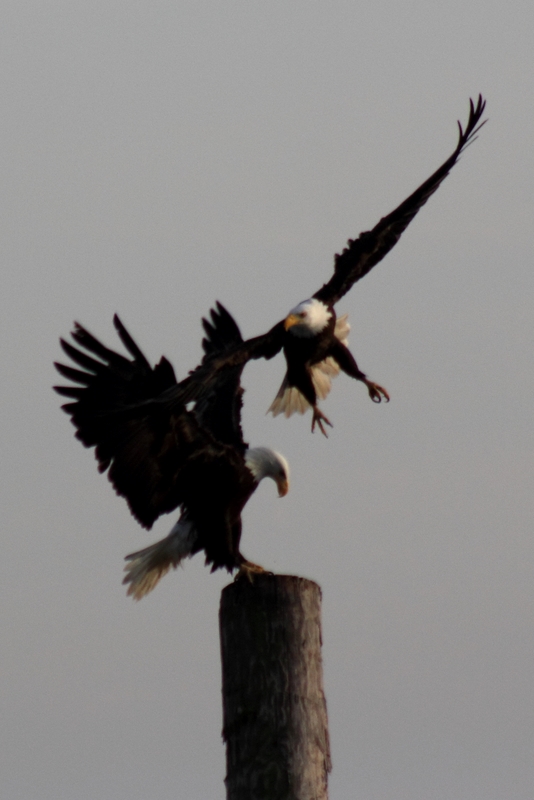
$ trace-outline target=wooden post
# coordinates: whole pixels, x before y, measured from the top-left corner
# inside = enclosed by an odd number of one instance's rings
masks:
[[[222,592],[220,611],[220,627],[223,682],[223,736],[226,742],[227,764],[227,800],[327,800],[327,774],[331,768],[326,708],[322,675],[320,614],[321,591],[317,584],[307,579],[285,575],[257,574],[251,584],[245,577],[229,585]]]

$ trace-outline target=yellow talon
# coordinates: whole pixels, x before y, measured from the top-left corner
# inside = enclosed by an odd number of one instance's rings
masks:
[[[256,574],[272,574],[267,571],[261,566],[245,560],[240,564],[239,569],[233,581],[237,581],[243,578],[247,578],[252,585],[253,581],[253,576]]]
[[[312,434],[315,429],[315,425],[317,424],[322,434],[327,438],[329,437],[324,427],[323,422],[333,428],[332,424],[329,420],[320,410],[318,407],[314,407],[313,410],[312,424],[311,428]]]

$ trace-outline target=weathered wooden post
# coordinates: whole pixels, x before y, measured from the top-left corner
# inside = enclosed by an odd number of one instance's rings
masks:
[[[331,768],[325,697],[323,691],[320,614],[321,592],[317,584],[307,579],[284,575],[258,574],[251,584],[245,577],[226,587],[221,594],[220,627],[223,682],[223,733],[227,750],[227,800],[327,800],[327,775]]]

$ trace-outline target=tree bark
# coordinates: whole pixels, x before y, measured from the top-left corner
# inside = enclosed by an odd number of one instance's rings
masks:
[[[294,576],[258,574],[251,584],[245,577],[224,588],[221,599],[220,624],[223,682],[223,736],[226,743],[227,765],[227,800],[327,800],[327,774],[331,768],[325,696],[323,691],[320,614],[321,590],[315,582]]]

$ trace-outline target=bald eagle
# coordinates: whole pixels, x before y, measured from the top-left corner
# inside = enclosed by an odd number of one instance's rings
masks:
[[[206,385],[216,380],[220,372],[253,359],[263,358],[270,359],[283,349],[287,364],[287,371],[278,393],[269,409],[275,416],[282,413],[289,417],[295,412],[303,413],[312,407],[312,433],[317,423],[323,434],[327,435],[324,426],[332,424],[318,407],[317,401],[326,397],[331,387],[331,379],[341,371],[365,384],[373,402],[389,401],[388,392],[380,385],[372,381],[359,368],[347,345],[349,326],[346,315],[337,319],[334,308],[338,301],[392,249],[408,225],[446,177],[466,147],[473,142],[485,121],[480,122],[486,105],[480,94],[476,104],[470,99],[470,112],[465,130],[458,121],[459,136],[456,148],[446,161],[417,189],[393,211],[381,219],[372,230],[361,233],[357,239],[348,241],[348,246],[336,256],[333,276],[313,296],[294,307],[285,318],[264,335],[252,338],[208,359],[181,384],[178,392],[169,394],[169,401],[172,397],[193,399],[197,393],[205,391]]]
[[[279,496],[285,496],[289,487],[289,467],[283,456],[265,447],[249,448],[243,439],[240,421],[243,391],[240,378],[244,364],[222,371],[203,393],[199,392],[192,409],[176,401],[170,409],[158,401],[162,395],[178,386],[172,366],[164,356],[153,369],[120,320],[116,315],[113,323],[131,359],[110,350],[76,322],[71,335],[77,347],[60,339],[64,351],[81,370],[59,363],[54,364],[60,374],[78,385],[53,387],[58,393],[73,400],[63,406],[77,430],[76,435],[86,447],[94,447],[100,473],[106,471],[117,493],[125,498],[133,515],[148,530],[160,515],[181,508],[181,516],[165,539],[128,556],[124,583],[128,584],[128,593],[138,600],[154,588],[161,577],[187,557],[202,550],[212,571],[224,567],[230,572],[237,568],[244,575],[264,571],[260,567],[246,560],[240,552],[241,511],[263,477],[270,477],[277,483]],[[206,337],[203,342],[205,360],[224,353],[226,349],[242,343],[240,331],[232,316],[218,303],[209,320],[203,320]]]

